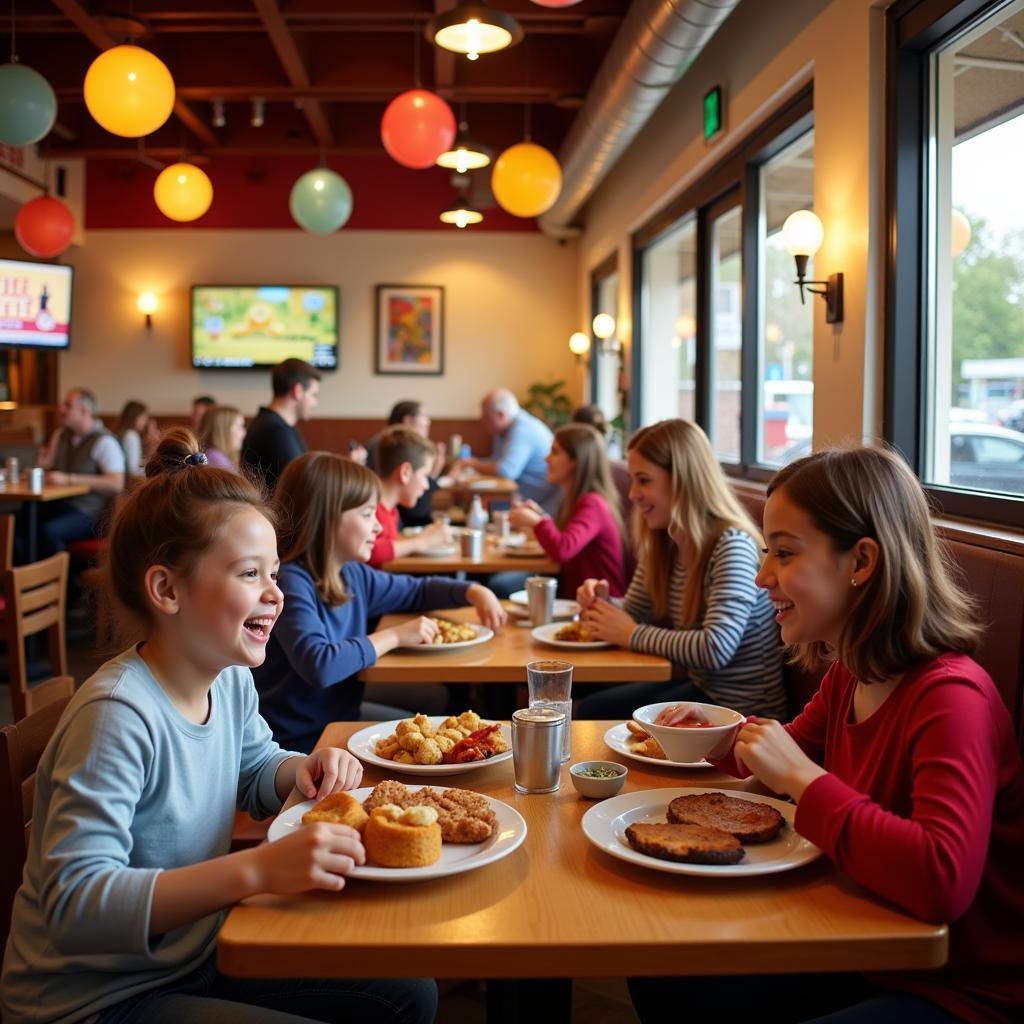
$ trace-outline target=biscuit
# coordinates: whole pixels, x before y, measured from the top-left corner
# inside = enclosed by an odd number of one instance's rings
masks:
[[[363,838],[368,860],[385,867],[396,868],[424,867],[436,862],[441,856],[442,839],[441,830],[436,820],[436,814],[431,815],[427,807],[405,810],[393,804],[385,804],[374,809],[366,823]]]
[[[367,821],[368,816],[362,805],[348,792],[338,792],[328,796],[321,800],[302,816],[302,823],[324,822],[348,825],[362,832]]]

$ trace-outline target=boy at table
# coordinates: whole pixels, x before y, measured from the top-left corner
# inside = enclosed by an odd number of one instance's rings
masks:
[[[375,514],[382,527],[375,540],[369,562],[377,569],[390,560],[451,545],[451,534],[447,525],[440,522],[427,527],[417,534],[407,537],[400,536],[398,507],[412,508],[429,487],[429,475],[436,452],[434,444],[414,430],[404,427],[392,427],[382,434],[376,448],[376,467],[380,482],[380,497]]]

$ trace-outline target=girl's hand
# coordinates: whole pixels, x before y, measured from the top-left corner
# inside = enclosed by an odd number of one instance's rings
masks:
[[[417,538],[417,550],[422,552],[441,547],[449,547],[454,543],[450,527],[442,521],[438,521],[423,529]]]
[[[507,613],[494,593],[489,589],[479,584],[472,584],[467,592],[467,598],[476,610],[480,623],[495,631],[501,628],[506,622],[508,617]]]
[[[543,518],[542,514],[528,505],[524,504],[509,509],[509,522],[513,529],[518,530],[532,530]]]
[[[345,884],[345,878],[356,866],[365,863],[365,852],[358,831],[348,826],[320,822],[301,827],[294,833],[272,843],[265,843],[249,851],[254,868],[253,891],[283,895],[300,893],[313,889],[341,890]]]
[[[636,621],[623,609],[612,604],[606,599],[598,599],[582,612],[581,619],[589,625],[591,634],[595,639],[610,642],[619,646],[628,648],[633,634],[637,627]]]
[[[826,773],[825,769],[812,762],[778,721],[756,717],[743,725],[738,734],[733,751],[739,765],[747,768],[762,782],[775,792],[786,793],[798,802],[806,788],[814,779]]]
[[[358,787],[363,775],[362,765],[357,759],[347,752],[335,747],[327,747],[314,752],[300,762],[297,768],[295,779],[295,788],[305,797],[319,800],[338,791],[347,791]]]
[[[434,619],[425,616],[421,616],[394,627],[393,632],[397,641],[396,646],[414,646],[431,643],[438,632],[438,626]]]
[[[607,580],[589,578],[577,590],[576,599],[584,610],[591,608],[598,599],[608,600],[610,591]]]

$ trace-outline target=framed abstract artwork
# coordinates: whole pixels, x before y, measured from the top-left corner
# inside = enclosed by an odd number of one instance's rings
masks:
[[[376,286],[376,318],[375,373],[380,374],[405,375],[441,375],[444,371],[444,290],[443,286],[382,284]]]

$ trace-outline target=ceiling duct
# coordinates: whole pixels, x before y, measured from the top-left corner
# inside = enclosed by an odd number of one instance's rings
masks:
[[[563,171],[563,188],[555,205],[539,219],[543,231],[556,238],[572,237],[580,232],[571,222],[622,153],[627,149],[672,86],[679,80],[740,0],[634,0],[558,155]]]

